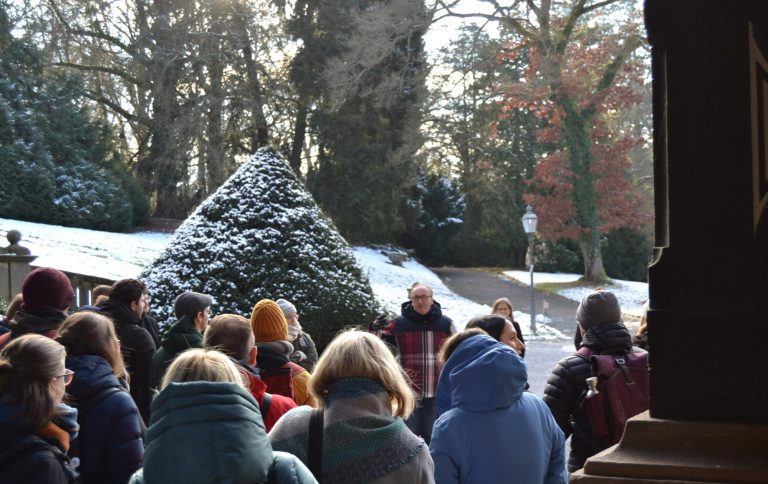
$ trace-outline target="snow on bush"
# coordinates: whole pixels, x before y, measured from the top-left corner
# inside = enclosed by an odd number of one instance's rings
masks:
[[[177,229],[164,252],[144,270],[140,277],[148,285],[153,311],[163,328],[173,322],[173,300],[182,291],[189,290],[211,294],[214,298],[213,313],[235,313],[249,317],[254,304],[262,298],[286,298],[296,305],[304,328],[322,348],[344,326],[368,323],[380,311],[367,278],[357,264],[350,248],[299,181],[282,157],[273,150],[266,148],[260,150],[245,163]]]

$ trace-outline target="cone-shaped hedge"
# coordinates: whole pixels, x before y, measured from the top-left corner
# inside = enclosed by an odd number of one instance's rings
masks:
[[[261,149],[244,164],[177,229],[165,251],[139,276],[147,283],[153,313],[163,328],[174,321],[173,301],[180,292],[190,290],[209,294],[214,297],[213,313],[234,313],[249,317],[254,304],[262,298],[285,298],[296,304],[304,330],[312,335],[319,347],[324,347],[343,326],[368,323],[379,309],[366,276],[358,266],[348,245],[296,177],[282,157],[272,149]]]

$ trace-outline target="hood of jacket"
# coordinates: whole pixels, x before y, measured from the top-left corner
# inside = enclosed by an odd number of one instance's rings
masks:
[[[256,400],[240,384],[221,382],[196,381],[198,382],[171,383],[159,393],[152,404],[151,425],[148,430],[143,475],[147,482],[182,482],[191,484],[217,482],[265,482],[273,456]]]
[[[631,351],[632,345],[632,339],[628,330],[624,324],[620,322],[616,322],[594,326],[588,329],[584,335],[580,345],[589,347],[594,352],[599,353],[616,354],[625,353]]]
[[[178,354],[191,348],[203,348],[203,334],[196,329],[191,319],[185,315],[175,322],[162,337],[161,347],[171,354]]]
[[[130,324],[140,326],[140,322],[139,318],[131,308],[122,302],[115,300],[109,299],[100,306],[100,312],[112,319],[115,324]]]
[[[289,362],[289,354],[293,352],[293,345],[285,341],[275,341],[277,342],[257,343],[256,345],[258,349],[257,356],[257,367],[260,369],[269,370],[281,367]]]
[[[75,357],[69,356],[66,359],[66,367],[74,372],[72,383],[67,388],[67,393],[74,398],[76,404],[87,399],[98,392],[106,388],[113,387],[122,387],[118,379],[114,374],[111,366],[104,358],[94,355],[84,355]]]
[[[401,316],[406,318],[414,322],[424,324],[438,320],[442,315],[442,310],[441,306],[437,301],[433,301],[432,305],[426,316],[416,312],[411,301],[407,301],[401,304]]]
[[[455,407],[474,412],[490,411],[509,406],[523,393],[527,377],[527,367],[525,362],[514,350],[486,335],[478,335],[469,338],[459,345],[445,364],[440,375],[437,390],[437,406],[439,415]]]

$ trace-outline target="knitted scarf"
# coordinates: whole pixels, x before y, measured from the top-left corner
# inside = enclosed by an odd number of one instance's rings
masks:
[[[379,382],[364,378],[351,377],[337,381],[330,386],[324,413],[324,424],[322,466],[322,482],[364,483],[372,481],[406,464],[421,451],[424,441],[409,431],[401,418],[392,416],[389,395]],[[294,414],[297,418],[291,422],[285,422],[281,431],[272,436],[274,449],[293,453],[306,463],[309,459],[307,452],[309,412],[301,414]]]

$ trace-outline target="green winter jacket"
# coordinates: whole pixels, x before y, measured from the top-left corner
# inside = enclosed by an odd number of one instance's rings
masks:
[[[143,469],[136,472],[131,479],[132,484],[182,482],[186,484],[283,482],[310,483],[315,481],[308,469],[292,455],[273,453],[256,401],[242,386],[229,382],[201,382],[170,383],[152,402],[151,423],[147,435]]]
[[[175,358],[181,353],[191,348],[203,348],[203,334],[196,329],[191,319],[187,316],[181,316],[167,331],[163,336],[160,347],[153,357],[150,378],[150,388],[158,389],[162,379],[168,367]]]

